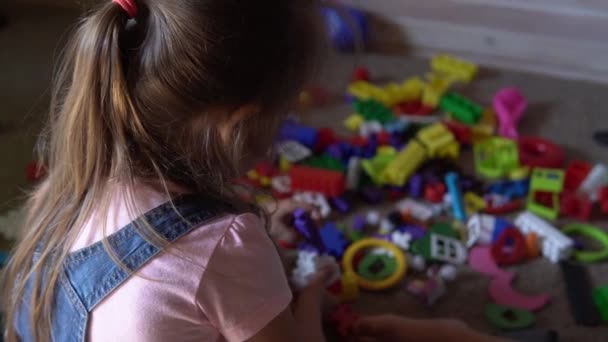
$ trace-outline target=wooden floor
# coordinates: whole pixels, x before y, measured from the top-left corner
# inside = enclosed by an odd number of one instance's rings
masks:
[[[0,125],[5,128],[0,133],[0,153],[2,164],[0,171],[0,211],[16,205],[26,186],[23,169],[32,156],[33,143],[45,113],[48,97],[47,91],[57,42],[76,16],[74,12],[43,9],[9,10],[11,24],[0,32]],[[493,94],[502,87],[513,86],[521,88],[532,105],[522,123],[524,133],[546,136],[564,145],[570,155],[593,161],[608,161],[608,149],[594,145],[591,136],[593,131],[600,128],[608,129],[607,107],[608,87],[592,83],[568,81],[536,75],[499,70],[484,69],[479,81],[461,90],[481,103],[488,104]],[[431,308],[424,308],[402,290],[389,293],[364,295],[358,305],[363,311],[373,313],[392,312],[427,317],[460,317],[479,329],[489,330],[483,315],[488,280],[468,270],[463,270],[458,281],[450,285],[447,297]],[[538,326],[556,328],[562,335],[563,341],[608,341],[608,327],[589,329],[575,326],[568,309],[558,267],[542,260],[533,263],[518,268],[519,276],[515,287],[529,294],[548,292],[554,296],[553,303],[538,314]],[[360,61],[368,66],[376,78],[400,80],[412,75],[422,75],[427,69],[427,62],[419,59],[370,55]],[[349,107],[339,103],[307,114],[304,120],[323,126],[340,127],[342,119],[351,113]],[[322,84],[334,89],[343,89],[355,59],[348,57],[334,58]],[[592,266],[593,279],[596,285],[608,285],[608,264]]]

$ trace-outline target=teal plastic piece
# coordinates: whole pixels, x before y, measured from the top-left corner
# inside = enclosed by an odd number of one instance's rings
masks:
[[[451,92],[453,93],[447,93],[440,99],[440,109],[451,114],[453,118],[463,123],[471,125],[476,124],[480,120],[483,113],[483,108],[461,95]]]
[[[310,158],[303,164],[308,166],[318,168],[335,171],[346,172],[346,166],[340,161],[334,158],[328,154],[322,154],[322,155]]]
[[[594,302],[601,316],[603,321],[608,321],[608,286],[595,289],[592,294]]]
[[[530,185],[530,189],[528,197],[527,209],[532,212],[540,216],[551,220],[555,220],[559,216],[560,208],[559,193],[562,192],[564,185],[565,174],[564,170],[558,169],[550,169],[536,168],[533,172]],[[536,201],[536,196],[537,192],[548,194],[551,200],[550,207]]]
[[[485,311],[487,319],[494,327],[505,330],[517,330],[527,328],[533,325],[535,321],[534,315],[530,312],[525,310],[508,307],[492,303],[487,305]]]
[[[354,102],[354,107],[355,111],[365,119],[365,121],[377,121],[383,125],[390,122],[394,121],[395,117],[391,109],[378,102],[374,100],[358,100]]]

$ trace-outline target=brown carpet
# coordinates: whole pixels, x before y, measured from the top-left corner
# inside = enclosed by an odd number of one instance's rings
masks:
[[[32,157],[33,143],[46,109],[51,69],[58,42],[64,32],[74,21],[77,13],[63,10],[45,9],[16,10],[9,7],[9,26],[0,30],[0,130],[0,151],[2,163],[0,170],[0,211],[16,206],[25,186],[24,167]],[[522,123],[524,133],[540,135],[551,138],[565,146],[570,155],[593,161],[608,161],[608,149],[595,145],[591,139],[594,129],[608,129],[608,118],[605,112],[608,87],[590,83],[566,81],[542,76],[505,71],[484,70],[479,80],[463,89],[464,93],[487,105],[493,94],[503,86],[518,86],[528,97],[531,107]],[[463,319],[477,328],[490,331],[483,313],[486,296],[487,278],[464,269],[455,283],[449,285],[448,295],[431,308],[424,307],[403,290],[397,290],[387,293],[364,295],[357,305],[362,311],[373,313],[391,312],[419,317],[453,317]],[[576,326],[569,312],[559,268],[543,260],[516,268],[519,274],[515,286],[523,292],[533,294],[547,292],[554,296],[552,304],[537,315],[537,327],[553,328],[559,331],[563,341],[608,341],[608,330],[607,326],[591,329]],[[361,62],[368,65],[375,78],[401,80],[412,75],[423,75],[427,68],[427,61],[400,57],[370,56],[363,57]],[[341,122],[350,112],[348,105],[336,104],[306,114],[304,120],[320,126],[327,126],[341,129]],[[331,67],[325,73],[323,85],[336,90],[344,88],[354,61],[351,57],[331,58]],[[608,263],[590,267],[595,285],[608,285]]]

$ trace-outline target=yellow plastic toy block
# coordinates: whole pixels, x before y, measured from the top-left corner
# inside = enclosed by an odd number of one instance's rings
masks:
[[[440,100],[443,95],[447,90],[449,88],[450,82],[449,80],[442,78],[433,78],[428,81],[425,86],[423,90],[422,99],[422,103],[427,106],[434,108],[438,106]]]
[[[388,164],[380,176],[380,179],[383,184],[398,186],[403,186],[411,175],[419,168],[426,159],[426,150],[419,142],[412,140],[405,148],[398,153],[391,163]]]
[[[471,126],[472,136],[472,140],[474,143],[479,142],[493,136],[497,125],[497,119],[494,110],[490,108],[486,108],[483,113],[481,117],[479,122],[475,125]]]
[[[469,84],[475,77],[478,71],[478,67],[473,63],[445,54],[434,56],[430,63],[433,71],[449,75],[452,78]]]
[[[383,87],[380,87],[364,81],[358,81],[351,84],[348,88],[348,93],[353,96],[361,100],[366,100],[373,99],[383,104],[388,107],[391,107],[398,103],[416,100],[420,99],[425,85],[423,81],[416,76],[405,81],[401,84],[394,83],[390,83]]]
[[[382,182],[381,176],[387,165],[391,163],[394,159],[397,153],[395,149],[389,146],[378,148],[375,157],[371,159],[363,160],[361,166],[366,173],[372,180],[375,183],[380,185]]]
[[[343,302],[351,302],[357,300],[359,297],[359,289],[358,278],[354,271],[348,272],[343,272],[341,279],[342,290],[340,294],[340,300]]]
[[[354,131],[358,131],[365,120],[364,119],[361,115],[357,114],[353,114],[347,118],[344,122],[344,124],[349,130]]]
[[[466,192],[463,197],[465,206],[468,214],[471,215],[475,213],[481,212],[487,208],[487,203],[485,199],[476,194],[472,192]]]
[[[459,155],[460,147],[454,136],[444,124],[436,123],[420,130],[417,136],[420,141],[425,147],[430,158],[443,157],[457,158]]]

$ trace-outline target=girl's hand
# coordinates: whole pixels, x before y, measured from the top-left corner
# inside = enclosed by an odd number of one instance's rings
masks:
[[[263,206],[270,215],[271,225],[270,230],[270,234],[276,241],[294,242],[297,238],[297,234],[292,225],[293,213],[296,209],[300,208],[310,212],[311,216],[314,220],[318,220],[320,216],[319,212],[313,205],[297,202],[291,199],[286,199],[282,200],[269,202]]]
[[[292,309],[295,320],[298,327],[298,331],[302,341],[325,341],[322,326],[322,319],[324,306],[328,297],[325,289],[327,280],[331,275],[331,269],[321,269],[314,277],[309,286],[301,290],[296,296],[292,305]]]
[[[409,319],[392,315],[383,315],[372,317],[364,317],[356,324],[353,333],[354,341],[367,342],[377,341],[396,342],[409,341],[424,342],[441,341],[448,342],[452,341],[457,342],[463,341],[472,342],[507,342],[505,340],[481,334],[469,328],[465,323],[455,320],[423,320]]]

